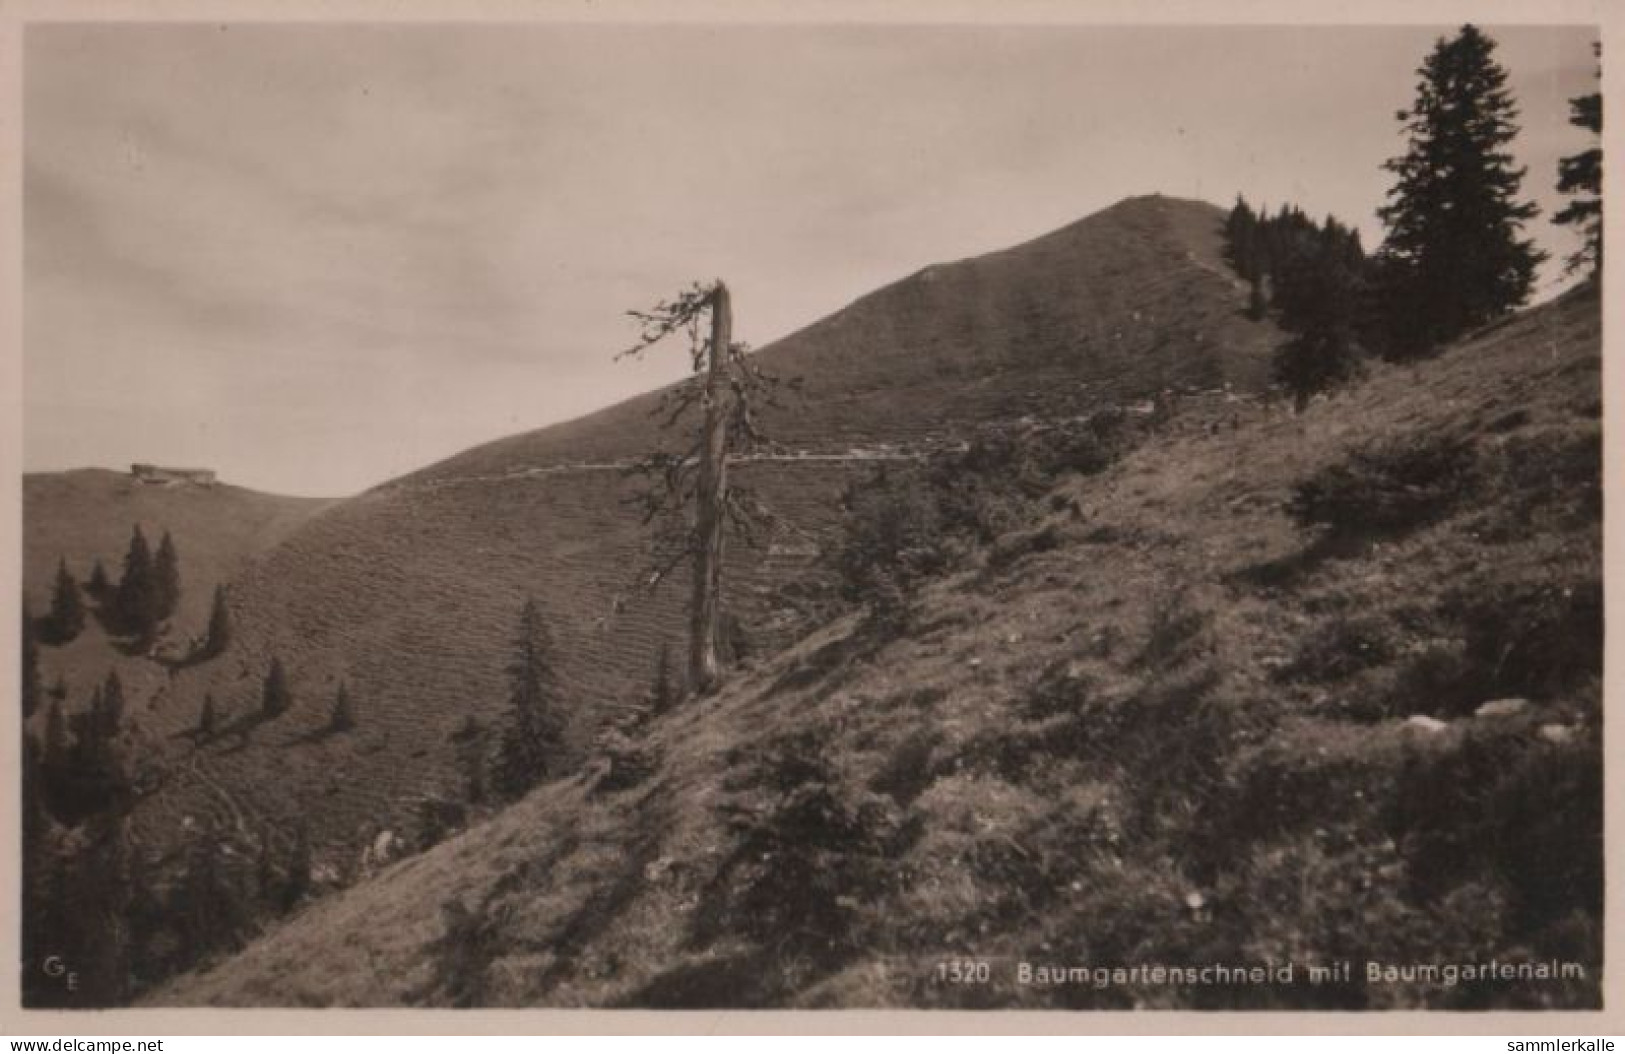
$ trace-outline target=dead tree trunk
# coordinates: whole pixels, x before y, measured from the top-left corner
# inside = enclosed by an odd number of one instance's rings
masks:
[[[731,299],[726,285],[718,281],[711,293],[711,336],[703,398],[704,427],[698,471],[694,538],[693,591],[691,606],[689,682],[695,692],[709,691],[721,677],[716,641],[720,617],[727,469],[726,399],[729,391],[725,364],[731,344]]]

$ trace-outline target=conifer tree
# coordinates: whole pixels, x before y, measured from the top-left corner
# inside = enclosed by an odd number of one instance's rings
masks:
[[[102,738],[100,734],[104,721],[103,684],[97,684],[92,687],[90,698],[86,707],[81,711],[74,712],[69,715],[68,724],[74,743],[74,749],[82,754],[92,748],[92,744]]]
[[[451,737],[455,745],[456,759],[463,783],[464,799],[471,804],[482,804],[486,799],[487,761],[486,738],[482,724],[470,713]]]
[[[37,738],[30,732],[23,734],[22,775],[22,863],[25,917],[36,904],[35,898],[41,894],[39,878],[43,874],[50,820],[46,804],[42,748]],[[28,962],[39,961],[33,955],[25,954],[24,959]]]
[[[1258,218],[1243,197],[1239,195],[1226,221],[1225,232],[1227,257],[1239,276],[1257,287],[1261,274],[1258,258]]]
[[[85,587],[87,593],[93,598],[99,601],[105,600],[111,591],[112,587],[101,558],[97,558],[94,562],[92,570]]]
[[[277,886],[272,847],[269,832],[263,832],[260,837],[257,848],[255,864],[255,884],[259,899],[264,902],[275,902],[277,898]]]
[[[46,619],[47,635],[53,644],[65,644],[75,639],[84,627],[85,613],[77,582],[69,571],[64,559],[60,559],[53,586],[51,606]]]
[[[214,593],[203,652],[204,657],[209,658],[217,657],[225,652],[230,643],[232,634],[231,622],[225,587],[217,584]]]
[[[653,714],[661,714],[668,710],[676,700],[676,693],[672,678],[670,643],[663,641],[659,652],[650,694],[650,708]]]
[[[550,640],[538,606],[532,598],[522,606],[512,660],[508,668],[510,684],[509,711],[502,733],[492,783],[493,789],[505,797],[516,798],[540,782],[558,773],[565,732],[558,708],[558,690],[552,664]]]
[[[166,530],[161,539],[154,562],[154,608],[160,621],[174,615],[180,596],[181,587],[178,555],[170,533]]]
[[[145,641],[152,636],[160,619],[160,596],[156,582],[154,563],[150,548],[138,523],[133,529],[130,543],[124,562],[122,575],[116,591],[114,605],[118,623],[125,630]]]
[[[279,906],[285,912],[292,909],[310,890],[313,880],[313,853],[308,827],[301,822],[296,831],[294,842],[287,859]]]
[[[344,732],[352,730],[355,726],[355,719],[351,699],[345,683],[341,681],[338,687],[329,722],[329,730],[333,732]]]
[[[1359,297],[1359,279],[1333,244],[1305,250],[1284,269],[1276,300],[1280,313],[1280,325],[1294,336],[1279,348],[1272,364],[1274,379],[1293,396],[1296,408],[1301,412],[1315,393],[1324,391],[1353,378],[1358,373],[1360,357],[1355,335]]]
[[[1523,224],[1537,214],[1536,204],[1517,200],[1524,169],[1516,168],[1506,149],[1517,134],[1515,102],[1506,86],[1507,73],[1494,59],[1495,42],[1473,26],[1466,24],[1452,40],[1441,39],[1419,69],[1419,88],[1412,108],[1399,114],[1407,136],[1406,153],[1384,164],[1397,178],[1380,213],[1388,232],[1381,253],[1393,270],[1389,277],[1401,286],[1399,321],[1387,328],[1397,356],[1423,352],[1517,307],[1528,298],[1543,254],[1521,235]]]
[[[279,657],[273,657],[262,685],[262,715],[267,718],[274,718],[286,712],[291,702],[291,697],[284,668]]]
[[[65,717],[60,702],[53,702],[47,714],[42,759],[43,764],[48,772],[59,771],[65,767],[68,760],[69,744]]]
[[[98,735],[107,739],[113,739],[119,734],[126,706],[122,683],[115,669],[108,673],[94,704],[95,727]]]
[[[1600,279],[1603,263],[1602,149],[1600,142],[1603,125],[1603,103],[1600,91],[1570,99],[1570,123],[1589,132],[1599,140],[1596,144],[1577,154],[1559,160],[1558,191],[1572,196],[1572,200],[1553,217],[1553,223],[1576,226],[1583,239],[1583,244],[1567,261],[1567,271],[1587,269],[1592,277]],[[1593,51],[1600,56],[1600,44]]]
[[[211,693],[206,692],[200,712],[197,729],[199,736],[205,739],[211,738],[214,734],[217,726],[218,719],[216,703]]]
[[[64,815],[64,788],[71,779],[71,748],[66,719],[61,703],[54,701],[48,707],[40,751],[40,786],[42,802],[53,816],[60,817]]]
[[[237,946],[244,923],[248,898],[231,872],[222,864],[219,839],[210,834],[198,834],[188,847],[177,901],[181,908],[178,928],[184,944],[186,957],[194,962],[216,948]]]
[[[1249,300],[1246,315],[1252,321],[1261,321],[1267,316],[1267,302],[1263,292],[1261,278],[1256,275],[1250,279]]]
[[[130,938],[128,919],[133,887],[130,878],[130,850],[126,819],[116,811],[91,815],[83,825],[84,842],[73,867],[72,902],[85,938],[79,954],[87,956],[79,971],[79,998],[82,1006],[112,1007],[127,1003],[130,974]]]
[[[68,718],[68,731],[72,738],[72,745],[65,748],[66,759],[55,771],[59,778],[54,786],[55,813],[66,822],[75,823],[86,817],[121,813],[133,800],[133,788],[118,737],[124,706],[123,688],[116,674],[111,672],[107,680],[93,689],[89,705]],[[48,727],[47,755],[53,753],[49,738],[53,731]]]

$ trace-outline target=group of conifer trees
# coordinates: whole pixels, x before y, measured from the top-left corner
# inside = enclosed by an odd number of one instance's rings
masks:
[[[1238,274],[1250,283],[1248,317],[1259,322],[1272,312],[1280,326],[1293,335],[1276,356],[1274,380],[1292,393],[1301,409],[1311,394],[1347,380],[1357,371],[1361,288],[1368,261],[1357,231],[1330,217],[1318,224],[1295,206],[1282,206],[1277,213],[1257,212],[1239,197],[1227,220],[1225,231],[1228,255]]]
[[[22,931],[24,1005],[84,1008],[124,1004],[145,986],[192,966],[211,951],[238,946],[262,919],[286,912],[307,893],[313,881],[310,839],[302,827],[289,836],[268,831],[228,852],[225,832],[195,826],[175,853],[153,857],[133,838],[128,819],[139,793],[128,732],[126,688],[117,670],[110,671],[80,706],[70,707],[65,683],[46,689],[40,667],[40,622],[23,618],[21,678],[24,923]],[[347,692],[341,684],[334,718],[350,713]],[[214,725],[212,697],[205,702],[205,725]],[[267,695],[275,695],[275,678],[267,674]],[[279,707],[289,702],[283,677]]]
[[[1269,316],[1291,335],[1274,358],[1274,379],[1302,407],[1311,396],[1356,376],[1365,354],[1396,360],[1420,357],[1524,304],[1533,290],[1538,268],[1545,256],[1523,232],[1538,208],[1518,198],[1525,169],[1516,167],[1508,149],[1519,128],[1505,69],[1494,59],[1495,41],[1468,24],[1453,39],[1441,39],[1420,68],[1416,102],[1401,114],[1407,150],[1382,166],[1397,178],[1380,213],[1386,240],[1367,256],[1356,232],[1330,217],[1318,224],[1294,207],[1256,211],[1240,197],[1225,223],[1226,252],[1235,270],[1250,286],[1248,315],[1257,321]],[[1601,272],[1601,147],[1595,146],[1560,162],[1557,188],[1572,199],[1553,221],[1579,228],[1583,243],[1568,265],[1596,277]],[[1598,135],[1602,127],[1601,96],[1594,93],[1571,100],[1571,123]]]
[[[94,603],[96,615],[109,633],[131,637],[139,648],[149,647],[157,638],[165,622],[175,614],[182,594],[180,558],[171,534],[165,531],[155,552],[139,524],[134,526],[117,584],[111,581],[101,560],[97,560],[82,587],[68,567],[65,558],[59,560],[47,613],[35,620],[25,605],[24,620],[34,626],[38,641],[58,646],[72,642],[83,631],[87,618],[86,596]],[[224,585],[216,585],[205,636],[188,658],[195,661],[215,657],[224,652],[232,635],[231,619]]]
[[[65,686],[43,692],[32,629],[24,622],[21,716],[25,722],[49,702],[42,737],[36,737],[25,725],[22,738],[23,871],[25,910],[23,933],[24,993],[29,1005],[110,1005],[121,1000],[127,989],[128,911],[133,893],[127,874],[128,842],[126,817],[136,797],[123,735],[126,704],[123,683],[115,670],[93,689],[86,705],[70,713],[64,710]],[[76,983],[71,991],[40,968],[49,955],[74,970]]]
[[[187,864],[165,894],[143,868],[144,859],[131,837],[127,820],[137,796],[137,769],[129,744],[126,687],[117,669],[111,671],[75,706],[63,677],[47,688],[40,667],[42,646],[63,646],[78,638],[92,612],[110,634],[129,637],[139,651],[151,647],[177,609],[181,596],[181,560],[173,538],[166,531],[154,551],[140,525],[134,526],[118,582],[114,583],[99,559],[82,586],[61,558],[52,582],[49,610],[37,619],[23,600],[21,693],[22,751],[25,1000],[32,1006],[88,1006],[121,1004],[143,980],[165,975],[225,938],[208,937],[191,904],[219,903],[193,897],[198,879]],[[224,587],[216,589],[206,636],[187,659],[214,657],[226,649],[232,632]],[[40,966],[48,957],[74,976],[45,974]]]

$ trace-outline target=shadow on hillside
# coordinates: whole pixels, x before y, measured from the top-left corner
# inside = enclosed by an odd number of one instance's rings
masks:
[[[598,887],[585,903],[550,934],[542,944],[556,957],[537,977],[538,991],[546,992],[575,968],[577,956],[618,919],[623,910],[647,889],[646,869],[659,855],[662,842],[658,835],[644,836],[628,848],[624,865],[610,882]]]
[[[141,633],[123,618],[107,598],[95,599],[86,606],[87,613],[101,630],[110,646],[126,657],[154,659],[162,664],[152,653],[160,633],[156,630]]]
[[[200,665],[217,657],[220,653],[211,649],[205,644],[190,646],[186,652],[178,657],[164,654],[151,655],[152,660],[172,673],[178,672]]]
[[[1329,532],[1318,537],[1307,545],[1282,556],[1252,564],[1233,573],[1230,577],[1237,584],[1257,589],[1287,589],[1298,585],[1329,561],[1349,559],[1362,555],[1373,541],[1367,535]]]
[[[765,981],[777,972],[771,955],[762,949],[678,966],[657,975],[633,992],[610,1004],[612,1008],[669,1010],[692,1009],[755,1009],[778,1005],[782,996]]]
[[[221,742],[231,739],[231,743],[219,752],[224,755],[236,754],[246,750],[251,743],[256,729],[274,719],[256,709],[239,715],[223,723],[207,741],[212,742]]]
[[[848,634],[821,646],[804,657],[794,660],[774,682],[766,694],[771,696],[783,691],[809,688],[824,682],[812,697],[814,701],[824,699],[846,683],[861,664],[877,655],[896,635],[866,621]]]
[[[293,734],[283,740],[281,745],[289,747],[312,745],[326,741],[334,737],[347,735],[354,731],[354,728],[336,727],[329,722],[302,732]]]

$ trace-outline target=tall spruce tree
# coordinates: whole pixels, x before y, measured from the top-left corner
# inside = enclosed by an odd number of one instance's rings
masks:
[[[1329,220],[1326,243],[1305,249],[1283,272],[1276,299],[1281,327],[1294,335],[1278,349],[1272,364],[1273,379],[1293,396],[1296,409],[1302,412],[1312,396],[1353,378],[1360,370],[1360,356],[1355,337],[1360,278],[1341,251],[1338,231]]]
[[[115,1007],[128,1002],[131,968],[128,918],[133,889],[130,879],[130,849],[127,819],[118,811],[93,814],[80,826],[83,842],[74,860],[71,900],[84,944],[80,947],[78,1004],[100,1007]]]
[[[49,770],[60,770],[67,765],[70,746],[65,716],[60,702],[53,702],[47,714],[46,726],[42,751],[43,764]]]
[[[160,621],[174,614],[180,597],[181,586],[178,554],[170,533],[166,530],[161,539],[154,561],[154,607]]]
[[[85,586],[86,591],[91,597],[99,602],[105,600],[111,592],[112,587],[101,558],[97,558],[93,563],[93,567]]]
[[[273,657],[262,685],[262,715],[266,718],[275,718],[286,712],[291,703],[291,696],[284,667],[279,657]]]
[[[177,927],[187,961],[195,962],[217,948],[238,946],[241,939],[251,901],[238,874],[225,864],[226,844],[213,833],[199,830],[185,850],[184,869],[179,879]]]
[[[1264,320],[1268,312],[1268,302],[1263,291],[1261,276],[1254,274],[1249,281],[1249,297],[1246,315],[1249,320],[1257,322]]]
[[[46,802],[42,749],[35,736],[25,730],[22,743],[22,851],[20,860],[22,881],[22,957],[25,975],[42,972],[39,968],[48,952],[38,927],[40,919],[48,914],[46,877],[49,872],[51,819]]]
[[[232,633],[231,622],[225,587],[218,584],[215,589],[203,649],[203,657],[212,658],[223,654],[230,642]]]
[[[145,640],[152,636],[161,617],[159,613],[161,604],[152,553],[144,534],[138,524],[133,527],[131,540],[124,560],[122,576],[115,592],[114,607],[117,621],[123,630]]]
[[[67,567],[64,559],[60,559],[53,585],[51,606],[46,618],[46,628],[48,639],[55,644],[65,644],[76,638],[83,628],[85,620],[85,611],[78,584]]]
[[[121,730],[126,704],[122,682],[116,670],[110,670],[94,703],[94,714],[97,734],[106,739],[116,738]]]
[[[559,710],[558,688],[552,665],[551,642],[537,603],[532,598],[522,606],[512,660],[508,667],[510,685],[509,712],[501,736],[492,782],[493,790],[507,798],[518,797],[543,780],[557,774],[564,741],[564,726]]]
[[[1553,223],[1576,226],[1583,239],[1582,247],[1571,255],[1567,263],[1568,271],[1589,270],[1591,276],[1600,278],[1603,262],[1602,148],[1600,142],[1603,125],[1603,101],[1600,91],[1570,99],[1570,123],[1588,131],[1599,140],[1595,145],[1577,154],[1560,159],[1558,190],[1573,199],[1553,217]],[[1594,45],[1594,52],[1600,57],[1600,45]]]
[[[1518,110],[1506,85],[1508,73],[1494,60],[1495,42],[1472,25],[1465,25],[1453,39],[1440,39],[1417,72],[1420,80],[1413,107],[1398,114],[1407,138],[1407,151],[1383,166],[1398,177],[1379,213],[1388,230],[1381,251],[1388,280],[1396,284],[1396,321],[1385,328],[1396,355],[1421,353],[1522,305],[1530,293],[1543,253],[1520,235],[1524,223],[1539,212],[1534,203],[1517,200],[1524,170],[1515,166],[1507,148],[1516,135]]]
[[[355,718],[352,701],[346,685],[342,680],[338,686],[329,721],[329,731],[337,733],[349,731],[355,728]]]
[[[1258,229],[1259,219],[1243,196],[1239,195],[1226,221],[1225,230],[1227,257],[1239,276],[1257,289],[1262,275],[1258,253],[1259,234]]]
[[[284,879],[279,894],[279,907],[286,913],[308,894],[313,884],[313,852],[308,826],[301,821],[296,830],[294,840],[285,862]]]
[[[650,692],[650,711],[656,715],[666,712],[677,700],[677,689],[673,682],[670,642],[662,640]]]
[[[198,721],[197,731],[200,738],[205,739],[212,738],[216,730],[218,720],[217,707],[212,693],[205,693]]]

